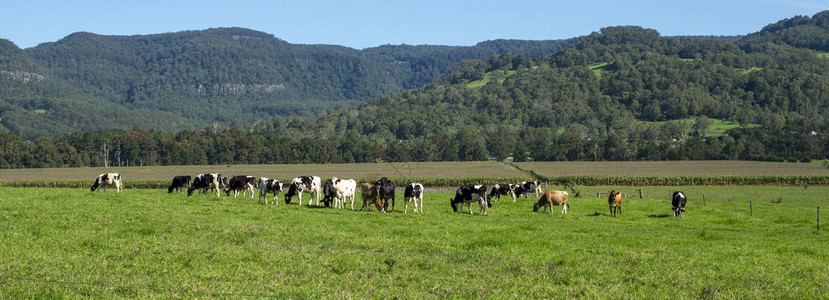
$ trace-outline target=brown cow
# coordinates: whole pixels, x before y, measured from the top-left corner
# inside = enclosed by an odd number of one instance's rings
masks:
[[[372,183],[361,183],[360,188],[361,194],[363,201],[363,205],[360,210],[362,211],[365,207],[371,212],[371,204],[377,206],[378,211],[385,212],[383,200],[379,196],[378,190],[376,185]]]
[[[622,197],[621,193],[615,190],[613,190],[607,193],[609,193],[608,201],[610,209],[610,212],[612,217],[616,217],[617,213],[617,209],[618,210],[618,214],[621,214],[621,209]]]
[[[534,204],[533,212],[537,212],[541,207],[544,207],[543,213],[549,207],[551,214],[553,213],[552,206],[561,205],[562,209],[561,213],[566,214],[569,208],[568,197],[568,193],[565,191],[559,191],[553,190],[544,192],[538,202]]]

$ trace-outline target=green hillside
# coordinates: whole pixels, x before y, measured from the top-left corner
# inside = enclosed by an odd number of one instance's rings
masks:
[[[104,160],[99,153],[104,144],[130,148],[106,159],[144,164],[328,163],[408,161],[459,161],[513,158],[517,161],[606,160],[742,160],[809,161],[829,156],[829,60],[823,58],[820,43],[790,43],[787,33],[796,32],[804,41],[829,41],[829,14],[821,14],[784,20],[742,39],[662,37],[657,31],[634,26],[609,27],[571,41],[569,46],[550,55],[534,57],[507,53],[478,60],[460,60],[430,83],[418,88],[371,98],[355,107],[339,106],[313,117],[285,116],[254,104],[284,106],[284,102],[260,102],[259,94],[290,94],[301,89],[290,82],[302,82],[306,89],[320,82],[336,82],[337,74],[360,74],[364,85],[371,80],[370,65],[357,64],[336,74],[314,63],[326,49],[343,57],[356,50],[332,46],[318,47],[293,45],[258,35],[243,36],[247,31],[224,30],[181,33],[181,39],[207,51],[187,51],[175,60],[161,54],[155,60],[175,62],[187,76],[164,78],[171,88],[192,86],[196,79],[242,81],[231,75],[245,72],[218,72],[226,68],[237,70],[266,62],[246,51],[255,47],[284,47],[283,51],[265,51],[307,69],[307,81],[284,75],[285,85],[263,93],[251,92],[281,82],[257,80],[243,85],[199,85],[195,96],[186,92],[166,98],[165,105],[175,104],[183,114],[216,122],[211,113],[227,112],[222,122],[205,128],[168,133],[142,130],[74,133],[30,144],[15,136],[0,136],[8,145],[0,161],[2,166],[98,165]],[[107,38],[83,33],[46,47],[27,51],[56,50],[80,40],[94,50],[96,42],[110,45],[112,51],[96,51],[97,55],[122,52]],[[133,81],[113,78],[113,85],[100,85],[90,93],[108,99],[114,87],[134,85]],[[397,58],[412,57],[415,46],[386,46],[360,53],[399,50]],[[136,90],[134,101],[121,104],[125,107],[152,106],[153,98],[144,98],[145,91]],[[59,62],[38,61],[50,72],[77,72]],[[28,155],[42,146],[52,161],[28,162]],[[119,71],[130,76],[132,60],[116,55]],[[209,57],[225,52],[239,61],[235,64],[220,64]],[[276,66],[253,76],[261,79],[282,77]],[[254,126],[240,118],[234,121],[234,112],[260,118]],[[713,121],[706,130],[689,121],[704,117]],[[335,85],[321,85],[316,96],[338,90]],[[306,47],[308,57],[290,51],[290,47]],[[452,52],[450,47],[421,48],[440,53]],[[720,120],[727,124],[747,124],[739,127],[712,127]],[[71,86],[86,85],[81,73]],[[293,104],[313,106],[313,97]],[[104,70],[91,68],[87,74],[110,74]],[[194,105],[188,97],[210,100]],[[155,52],[135,52],[138,58]],[[185,58],[205,64],[187,64]],[[167,35],[140,37],[166,39]],[[50,109],[42,107],[28,107],[33,111]],[[2,115],[4,125],[10,116]]]

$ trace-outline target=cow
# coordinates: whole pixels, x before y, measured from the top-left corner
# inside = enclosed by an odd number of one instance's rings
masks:
[[[681,191],[675,191],[672,196],[672,208],[674,212],[674,216],[677,217],[682,217],[684,213],[685,209],[685,205],[687,200],[685,194]]]
[[[520,183],[519,185],[523,190],[525,199],[528,199],[527,194],[535,192],[535,198],[537,199],[539,198],[539,194],[544,192],[542,186],[541,188],[540,181],[535,180],[537,181],[525,181]]]
[[[374,184],[378,187],[378,193],[380,197],[384,204],[384,211],[388,211],[389,200],[391,200],[392,207],[392,211],[394,211],[395,191],[395,186],[393,182],[384,177],[378,181]]]
[[[123,187],[120,174],[118,173],[102,173],[97,176],[94,183],[91,187],[91,192],[97,191],[95,189],[101,188],[105,192],[106,186],[113,186],[116,188],[116,192],[118,193],[122,192]]]
[[[254,192],[256,184],[256,178],[253,176],[242,175],[238,175],[231,178],[225,186],[224,190],[227,196],[229,196],[231,191],[235,192],[234,193],[234,197],[238,197],[240,191],[243,191],[243,196],[247,191],[249,198],[254,198]]]
[[[171,184],[168,188],[168,193],[172,193],[173,189],[181,193],[185,192],[183,187],[188,187],[190,186],[191,176],[175,176],[172,180]]]
[[[462,211],[463,204],[466,204],[469,210],[470,214],[473,214],[471,208],[471,202],[477,201],[480,206],[480,214],[486,214],[487,208],[493,206],[486,193],[487,190],[485,185],[468,185],[466,186],[462,186],[457,189],[454,199],[450,199],[450,204],[454,212]],[[461,204],[460,208],[457,204]]]
[[[518,185],[512,184],[495,184],[492,189],[488,197],[491,199],[495,197],[494,199],[499,200],[501,195],[510,195],[515,203],[517,198],[517,197],[514,191]]]
[[[264,177],[261,177],[259,181],[259,192],[258,203],[262,203],[263,197],[266,205],[269,204],[266,197],[268,192],[272,192],[273,194],[272,203],[278,205],[277,199],[277,194],[281,191],[283,187],[283,183],[282,183],[277,180]]]
[[[323,201],[325,207],[331,207],[331,203],[335,200],[336,196],[336,192],[335,185],[340,180],[336,177],[332,177],[332,178],[328,180],[324,183],[322,187]]]
[[[419,183],[413,183],[406,185],[404,192],[404,198],[405,208],[404,213],[407,213],[408,207],[408,203],[414,201],[414,212],[418,212],[418,201],[420,202],[419,207],[420,205],[420,213],[423,213],[423,195],[425,191],[423,185]]]
[[[621,213],[622,194],[615,190],[613,190],[607,193],[609,193],[608,201],[610,209],[610,212],[612,217],[616,217],[617,213],[617,209],[618,210],[618,214],[622,214]]]
[[[346,200],[350,199],[351,205],[351,210],[354,210],[353,206],[355,198],[356,190],[356,181],[352,179],[348,179],[346,180],[339,180],[335,183],[334,187],[336,192],[335,203],[335,208],[340,208],[345,209]]]
[[[566,214],[569,209],[568,196],[568,192],[562,191],[553,190],[544,192],[538,202],[534,204],[533,212],[537,212],[542,206],[544,208],[543,213],[549,207],[551,215],[553,212],[552,206],[562,205],[562,209],[561,214]]]
[[[194,190],[198,189],[200,190],[200,194],[204,192],[208,189],[214,189],[217,197],[219,197],[221,188],[223,187],[226,180],[222,177],[220,173],[202,173],[204,174],[199,174],[194,177],[188,189],[188,196],[192,195]]]
[[[310,194],[308,206],[312,204],[314,198],[316,198],[316,205],[319,206],[321,190],[321,178],[317,176],[301,176],[293,179],[290,184],[289,188],[285,195],[285,203],[288,204],[291,202],[293,196],[299,196],[299,205],[302,205],[302,193],[308,193]]]
[[[385,209],[383,201],[379,196],[378,192],[377,185],[373,183],[361,183],[360,188],[363,204],[360,210],[362,211],[366,207],[370,212],[373,204],[376,206],[378,211],[385,213]]]

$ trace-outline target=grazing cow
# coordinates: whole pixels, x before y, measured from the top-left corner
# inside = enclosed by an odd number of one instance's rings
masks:
[[[389,203],[389,200],[391,200],[392,207],[392,211],[394,211],[395,191],[395,186],[393,182],[384,177],[375,183],[376,186],[377,184],[379,196],[384,203],[384,210],[387,211]]]
[[[341,208],[345,209],[346,200],[350,199],[351,203],[351,209],[354,210],[353,206],[354,204],[356,189],[356,181],[352,179],[346,180],[339,180],[335,183],[334,187],[336,192],[335,203],[335,208]]]
[[[243,191],[243,197],[244,193],[248,193],[249,198],[253,198],[256,184],[256,178],[253,176],[239,175],[231,178],[229,182],[225,186],[224,190],[227,196],[229,196],[231,191],[235,192],[234,193],[234,197],[238,197],[240,191]]]
[[[682,217],[684,213],[685,210],[686,198],[685,194],[681,191],[675,191],[672,196],[672,207],[674,212],[674,216],[677,217]]]
[[[188,189],[188,196],[192,195],[194,190],[199,189],[200,193],[205,193],[207,189],[214,189],[218,198],[220,195],[220,189],[223,187],[226,180],[222,177],[220,173],[203,173],[205,174],[200,174],[194,177],[193,180]]]
[[[273,194],[272,203],[278,205],[277,199],[277,194],[281,191],[283,187],[283,183],[279,182],[278,180],[262,177],[261,176],[259,183],[259,203],[261,204],[263,197],[266,205],[269,204],[266,197],[268,192],[272,192]]]
[[[512,184],[495,184],[492,189],[488,197],[492,199],[494,197],[494,201],[499,200],[501,195],[509,195],[513,198],[513,202],[516,202],[517,197],[514,191],[518,185]]]
[[[566,214],[569,209],[568,196],[568,192],[564,191],[559,191],[553,190],[544,192],[538,202],[534,204],[533,212],[537,212],[542,206],[545,209],[541,212],[546,212],[548,206],[552,215],[553,212],[552,206],[561,205],[562,209],[561,213]]]
[[[385,213],[385,209],[383,201],[379,196],[377,186],[373,183],[361,183],[360,187],[361,191],[361,195],[363,202],[363,204],[360,210],[362,211],[365,207],[371,212],[372,205],[376,206],[378,211]]]
[[[454,199],[450,199],[450,204],[454,212],[462,211],[463,204],[466,204],[469,210],[470,214],[473,214],[471,208],[471,203],[477,201],[479,204],[481,209],[480,214],[486,214],[487,208],[492,206],[491,201],[486,196],[486,185],[468,185],[466,186],[462,186],[457,189]],[[460,209],[457,204],[461,204]]]
[[[321,190],[321,178],[317,176],[301,176],[295,178],[292,180],[288,190],[285,195],[285,203],[289,204],[293,196],[299,196],[299,205],[302,205],[302,193],[310,193],[309,201],[308,205],[310,206],[316,197],[316,205],[319,206]]]
[[[173,189],[181,193],[185,192],[183,187],[188,187],[190,186],[191,176],[175,176],[172,180],[171,184],[168,188],[168,193],[172,193]]]
[[[538,199],[539,197],[539,193],[544,193],[543,189],[540,184],[540,181],[524,181],[519,184],[519,185],[523,190],[525,199],[528,199],[527,194],[535,192],[535,198]]]
[[[331,207],[331,203],[336,199],[336,193],[335,184],[340,181],[337,177],[333,177],[325,182],[322,187],[323,198],[323,202],[325,207]]]
[[[102,173],[96,177],[94,184],[91,187],[91,191],[93,192],[100,187],[105,193],[106,186],[112,186],[116,187],[116,192],[119,193],[121,192],[123,188],[120,173]]]
[[[404,198],[405,208],[404,213],[407,213],[408,207],[408,203],[414,201],[414,212],[418,212],[418,201],[420,202],[419,207],[420,205],[420,213],[423,213],[423,194],[425,191],[423,185],[419,183],[413,183],[406,185],[404,192]]]
[[[610,209],[611,215],[612,217],[616,217],[617,213],[617,209],[618,210],[618,214],[621,214],[621,212],[622,194],[615,190],[613,190],[607,193],[609,193],[608,201]]]

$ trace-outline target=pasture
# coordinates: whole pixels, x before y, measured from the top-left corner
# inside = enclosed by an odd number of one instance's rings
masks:
[[[829,232],[816,233],[816,207],[825,203],[829,187],[746,186],[612,187],[627,194],[620,217],[610,218],[606,198],[596,198],[596,192],[612,189],[605,187],[575,187],[583,197],[570,199],[570,214],[532,213],[532,200],[519,199],[515,204],[503,197],[483,216],[452,213],[448,203],[452,193],[436,194],[427,187],[424,214],[402,214],[402,190],[397,191],[396,211],[387,214],[280,204],[276,206],[258,205],[255,199],[195,195],[191,197],[150,189],[128,189],[123,193],[90,193],[88,189],[0,188],[0,298],[185,298],[213,296],[308,298],[689,298],[829,298]],[[684,189],[689,199],[685,218],[673,218],[668,198],[675,189]],[[645,199],[637,199],[641,187]],[[703,208],[701,196],[707,197]]]

